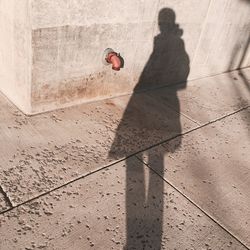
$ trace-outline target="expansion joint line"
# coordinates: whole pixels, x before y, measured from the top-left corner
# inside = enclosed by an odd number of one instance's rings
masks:
[[[135,156],[137,159],[145,165],[153,172],[158,176],[165,182],[170,186],[183,197],[187,200],[193,205],[197,208],[210,219],[216,224],[223,230],[226,232],[238,242],[247,249],[250,250],[250,248],[244,243],[236,236],[229,230],[224,226],[219,223],[214,217],[207,212],[200,206],[198,204],[185,194],[178,188],[172,183],[168,180],[167,180],[156,171],[149,165],[140,158],[137,156]]]
[[[0,212],[0,214],[3,214],[8,212],[16,208],[26,204],[29,202],[33,201],[41,197],[43,197],[53,192],[69,185],[79,180],[101,171],[119,163],[138,154],[151,149],[169,141],[173,140],[178,137],[186,135],[209,125],[217,122],[227,117],[229,117],[237,113],[247,109],[250,108],[249,104],[248,106],[242,108],[224,116],[216,119],[205,124],[199,126],[190,130],[167,139],[155,144],[143,149],[131,154],[116,161],[108,164],[93,171],[86,174],[81,175],[76,178],[69,181],[46,192],[40,194],[30,199],[18,204],[14,205],[12,203],[6,192],[5,192],[1,186],[0,187],[0,192],[2,192],[6,202],[9,206],[9,208]],[[210,218],[218,224],[212,217],[208,215]],[[230,233],[236,240],[237,238]],[[199,208],[199,206],[194,204],[195,206]],[[169,183],[169,185],[173,186],[174,189],[173,185]],[[146,165],[151,169],[147,164]],[[242,244],[246,247],[243,243],[240,244]],[[190,199],[189,200],[193,203]]]

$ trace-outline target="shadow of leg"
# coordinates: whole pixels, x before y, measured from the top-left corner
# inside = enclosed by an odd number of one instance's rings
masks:
[[[163,200],[164,184],[164,180],[152,171],[150,171],[149,174],[149,179],[147,197],[147,205],[149,212],[148,211],[149,220],[149,224],[148,228],[150,229],[150,245],[153,245],[153,249],[161,249],[163,225],[163,211],[164,205]],[[162,158],[161,162],[158,166],[157,172],[162,175],[163,173],[163,160]],[[155,155],[153,155],[149,153],[148,158],[149,159],[148,163],[149,165],[153,164]]]
[[[138,163],[136,166],[133,162],[131,157],[126,160],[126,219],[127,241],[126,245],[124,249],[144,249],[141,245],[141,238],[143,238],[144,219],[143,212],[144,210],[145,192],[144,169],[143,164],[138,161]]]
[[[124,249],[161,249],[162,226],[163,206],[163,188],[164,184],[162,179],[157,175],[146,167],[143,163],[139,162],[135,165],[131,159],[127,159],[126,173],[126,207],[127,239],[127,243]],[[147,186],[145,176],[149,177]],[[163,172],[163,165],[162,170]]]

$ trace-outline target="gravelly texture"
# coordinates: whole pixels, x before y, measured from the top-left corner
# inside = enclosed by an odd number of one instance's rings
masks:
[[[30,117],[25,116],[14,107],[4,98],[0,96],[0,141],[5,143],[0,144],[0,182],[14,206],[77,178],[87,174],[134,153],[197,127],[198,123],[202,124],[220,118],[249,104],[248,77],[248,69],[243,72],[235,72],[212,78],[189,83],[188,88],[178,93],[168,88],[88,104]],[[159,228],[163,227],[162,248],[171,249],[186,249],[184,244],[197,249],[245,249],[223,230],[204,215],[197,215],[199,210],[162,181],[159,177],[144,170],[140,162],[133,157],[132,164],[127,159],[127,170],[118,164],[110,167],[108,171],[103,171],[93,174],[34,201],[1,215],[0,233],[3,239],[0,244],[0,249],[22,249],[26,248],[65,249],[112,249],[120,249],[126,242],[126,229],[130,240],[127,244],[141,248],[141,244],[154,245],[155,249],[159,248]],[[156,171],[188,196],[249,247],[249,210],[250,202],[247,191],[250,183],[249,166],[250,132],[250,108],[240,112],[147,151],[136,155],[142,158]],[[0,191],[0,212],[9,207]],[[138,216],[139,220],[130,219],[126,228],[126,213],[131,219]],[[148,234],[148,228],[156,229]],[[140,230],[144,236],[137,234]]]
[[[1,239],[0,250],[19,249],[122,249],[124,245],[126,249],[158,249],[160,246],[164,249],[234,249],[241,250],[246,249],[227,233],[173,189],[135,158],[131,158],[125,162],[122,162],[111,167],[77,181],[72,184],[34,201],[30,202],[0,216],[0,229]]]
[[[159,90],[97,102],[30,117],[25,116],[2,97],[0,101],[0,140],[4,142],[0,146],[0,182],[8,194],[14,205],[29,199],[97,169],[105,165],[132,154],[198,126],[184,116],[179,114],[180,111],[192,119],[202,123],[215,119],[246,105],[248,92],[245,91],[247,78],[249,69],[241,71],[188,83],[187,89],[179,92],[178,97],[176,90],[165,88]]]
[[[167,139],[180,133],[182,125],[182,130],[188,130],[198,125],[175,112],[166,105],[162,105],[145,93],[134,96],[133,101],[129,100],[130,96],[94,103],[88,104],[31,117],[26,117],[2,98],[0,102],[1,106],[0,115],[0,140],[4,142],[0,147],[0,181],[14,205],[27,200],[47,191],[64,184],[64,183],[102,167],[112,162]],[[130,122],[125,131],[116,131],[117,128],[128,102],[130,102],[126,122],[129,117]],[[115,151],[110,156],[109,152],[112,147]],[[143,123],[144,130],[140,129]],[[113,141],[120,142],[114,145]],[[154,117],[154,123],[150,120]]]
[[[250,156],[249,152],[250,148],[250,110],[249,108],[238,113],[186,135],[182,137],[181,144],[179,140],[174,140],[152,149],[143,156],[144,160],[148,162],[150,166],[167,180],[171,182],[223,225],[240,238],[250,247],[250,242],[249,238],[250,226],[249,222],[250,214],[250,200],[249,196],[250,174]],[[176,142],[179,146],[175,152],[171,153],[171,148],[175,147]]]

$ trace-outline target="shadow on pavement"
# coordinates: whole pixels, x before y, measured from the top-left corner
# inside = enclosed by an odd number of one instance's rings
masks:
[[[183,31],[176,22],[175,12],[169,8],[164,8],[159,12],[158,21],[160,32],[154,39],[154,46],[153,51],[142,72],[138,82],[134,89],[134,93],[131,97],[121,120],[116,131],[116,135],[109,153],[110,156],[126,157],[126,150],[122,148],[130,147],[136,143],[139,144],[143,141],[142,131],[150,136],[152,127],[157,127],[157,123],[152,126],[156,119],[153,110],[142,110],[137,107],[143,106],[144,99],[137,92],[145,89],[154,88],[162,86],[174,85],[178,87],[171,88],[171,98],[173,107],[176,112],[170,111],[166,108],[162,118],[166,120],[163,128],[161,123],[162,140],[169,137],[170,131],[174,131],[176,135],[181,133],[182,129],[180,121],[180,109],[179,100],[177,94],[178,90],[186,87],[186,83],[189,72],[189,57],[185,50],[185,46],[182,37]],[[147,180],[145,176],[143,163],[138,162],[138,166],[135,168],[129,157],[126,161],[126,242],[125,249],[160,249],[162,240],[163,196],[164,181],[151,172]],[[161,155],[161,164],[159,164],[157,170],[158,174],[163,174],[163,159],[164,155]],[[155,156],[148,153],[148,163],[149,165]],[[181,137],[172,150],[173,151],[181,145]],[[137,105],[139,101],[141,105]],[[179,85],[175,84],[183,83]]]

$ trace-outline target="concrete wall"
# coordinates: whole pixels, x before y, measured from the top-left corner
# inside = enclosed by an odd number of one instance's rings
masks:
[[[30,34],[32,38],[32,45],[30,49],[32,53],[32,68],[29,73],[32,78],[29,89],[27,85],[29,72],[24,71],[27,78],[20,82],[10,79],[8,83],[13,83],[10,91],[5,90],[7,84],[0,83],[1,89],[4,93],[10,92],[9,97],[18,105],[23,98],[19,92],[14,92],[15,83],[21,84],[26,93],[30,93],[30,101],[31,109],[28,110],[19,105],[25,112],[35,113],[93,100],[119,95],[131,92],[137,83],[144,68],[152,52],[154,44],[154,37],[159,34],[158,19],[158,12],[165,7],[173,9],[176,15],[176,22],[183,31],[181,37],[185,45],[185,50],[189,58],[190,73],[188,79],[195,79],[228,71],[241,67],[250,66],[250,53],[248,49],[250,24],[250,0],[191,0],[187,1],[175,0],[111,0],[107,1],[97,0],[30,0],[30,4],[31,24]],[[121,53],[125,61],[125,66],[120,72],[113,72],[110,67],[102,65],[102,53],[108,46]],[[9,72],[16,74],[19,69],[7,66]],[[10,1],[0,1],[1,2],[24,2],[24,6],[28,1],[14,0]],[[10,9],[12,15],[16,10]],[[23,67],[29,69],[28,63]],[[12,32],[8,37],[14,37]],[[28,58],[30,53],[26,53]]]
[[[29,113],[31,112],[31,36],[31,32],[30,17],[29,13],[30,9],[28,0],[0,0],[0,90],[23,111]]]
[[[250,42],[250,0],[212,0],[207,12],[207,14],[200,38],[199,42],[196,46],[196,51],[195,56],[192,61],[190,79],[193,79],[205,76],[222,73],[231,70],[250,66],[250,50],[249,46]]]

